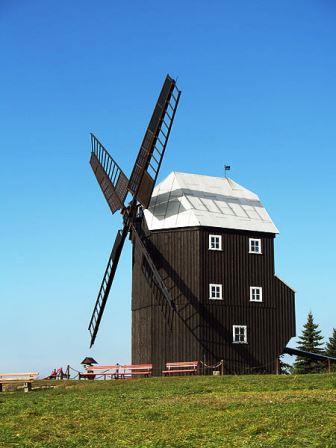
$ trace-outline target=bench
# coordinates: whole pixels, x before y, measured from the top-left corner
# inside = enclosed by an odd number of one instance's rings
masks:
[[[36,380],[39,374],[35,372],[30,372],[26,373],[10,373],[0,374],[0,392],[4,391],[3,390],[3,385],[23,384],[24,392],[32,391],[31,390],[33,381]]]
[[[117,379],[121,377],[121,370],[122,366],[118,365],[100,365],[86,366],[86,372],[80,373],[79,374],[79,379],[91,379],[89,380],[95,379],[96,376],[102,377],[106,380],[109,376],[111,380],[112,378]]]
[[[86,372],[79,373],[79,379],[85,379],[92,380],[98,377],[103,377],[105,380],[109,378],[112,379],[127,379],[139,376],[149,377],[152,373],[152,364],[123,365],[116,364],[118,365],[102,365],[86,366]]]
[[[152,375],[152,364],[138,364],[136,365],[124,365],[122,366],[123,370],[123,373],[121,373],[121,378],[126,379],[128,378],[132,378],[137,376],[141,376],[148,377]]]
[[[187,374],[194,375],[198,373],[199,362],[197,361],[189,361],[187,362],[170,362],[166,363],[166,370],[162,371],[163,376],[168,376],[176,374]]]

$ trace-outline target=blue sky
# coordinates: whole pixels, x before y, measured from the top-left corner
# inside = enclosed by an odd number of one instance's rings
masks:
[[[331,1],[188,1],[180,2],[134,1],[130,2],[92,1],[0,0],[0,151],[0,245],[0,371],[36,369],[43,372],[68,363],[77,367],[84,355],[91,354],[101,362],[130,361],[130,319],[131,271],[129,242],[124,252],[96,344],[90,352],[87,324],[115,234],[121,222],[120,217],[111,215],[89,166],[89,131],[95,132],[129,175],[165,73],[177,76],[183,94],[160,175],[161,180],[173,170],[222,176],[224,162],[232,165],[231,178],[258,193],[280,231],[276,241],[276,272],[296,289],[297,328],[299,333],[310,309],[327,337],[336,325],[335,262],[335,228],[336,58],[336,5]]]

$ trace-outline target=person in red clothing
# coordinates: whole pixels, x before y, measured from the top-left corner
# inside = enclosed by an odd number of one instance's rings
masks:
[[[49,379],[56,379],[57,375],[57,373],[56,369],[53,369],[49,377]]]
[[[61,380],[63,380],[64,376],[63,368],[62,367],[58,369],[56,373],[56,377]]]

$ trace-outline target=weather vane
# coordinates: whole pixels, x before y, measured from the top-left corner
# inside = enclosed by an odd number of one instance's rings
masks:
[[[227,177],[227,171],[230,171],[231,168],[230,165],[224,165],[225,177],[226,179]]]

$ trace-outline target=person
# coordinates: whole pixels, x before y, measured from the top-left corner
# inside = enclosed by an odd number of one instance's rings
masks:
[[[61,380],[63,380],[64,376],[64,373],[62,367],[58,369],[56,375],[57,378]]]

